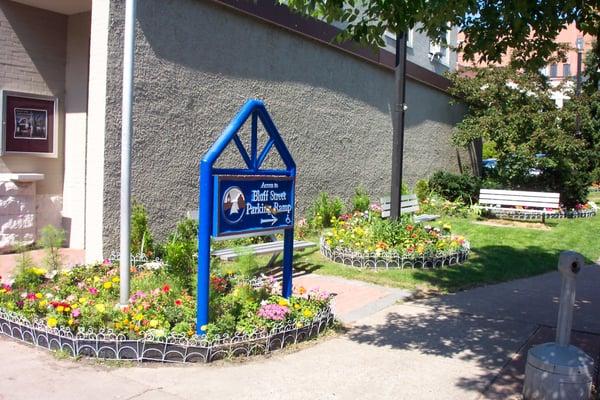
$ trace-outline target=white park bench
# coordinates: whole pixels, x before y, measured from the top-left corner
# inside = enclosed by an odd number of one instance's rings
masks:
[[[257,244],[248,245],[240,248],[233,248],[221,249],[212,251],[212,255],[226,261],[231,261],[237,258],[242,254],[249,254],[261,255],[272,254],[277,255],[283,251],[283,240],[275,240],[270,242]],[[316,246],[316,243],[305,241],[294,241],[294,250],[304,250],[304,249]]]
[[[277,240],[275,234],[283,234],[283,230],[265,232],[263,235],[270,237],[270,242],[256,244],[233,248],[220,249],[211,251],[211,256],[217,257],[224,261],[231,261],[237,259],[240,255],[247,254],[262,255],[273,254],[266,267],[272,267],[277,258],[283,251],[284,245],[282,240]],[[305,241],[295,241],[293,245],[294,250],[303,250],[311,247],[315,247],[316,243]],[[256,234],[241,234],[239,235],[233,235],[212,239],[217,241],[230,240],[254,236]],[[192,218],[197,220],[197,212],[188,212],[187,217]]]
[[[419,203],[417,198],[415,194],[411,194],[409,195],[402,195],[400,204],[401,206],[401,214],[412,214],[414,222],[419,222],[432,221],[440,217],[438,215],[434,215],[426,214],[416,215],[417,212],[419,212]],[[391,203],[391,199],[388,195],[387,197],[381,197],[382,218],[389,218],[390,214]]]
[[[481,189],[479,199],[479,207],[497,216],[522,219],[528,219],[541,218],[544,223],[547,215],[559,213],[560,209],[559,202],[560,194],[556,193],[525,191]]]

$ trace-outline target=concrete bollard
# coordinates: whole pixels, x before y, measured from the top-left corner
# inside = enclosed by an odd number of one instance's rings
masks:
[[[528,352],[523,393],[524,400],[589,400],[591,396],[592,377],[594,363],[593,359],[577,347],[570,345],[570,339],[575,299],[576,277],[583,265],[584,259],[581,254],[570,251],[560,253],[558,269],[561,273],[562,280],[556,337],[555,343],[547,343],[532,347]]]

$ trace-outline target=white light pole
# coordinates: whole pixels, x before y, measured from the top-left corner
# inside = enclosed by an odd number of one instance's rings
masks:
[[[129,300],[130,258],[130,223],[131,205],[130,201],[131,191],[130,183],[131,161],[132,114],[133,96],[133,84],[135,37],[136,7],[136,0],[126,0],[124,36],[123,77],[122,108],[121,158],[120,216],[120,305],[125,306]]]

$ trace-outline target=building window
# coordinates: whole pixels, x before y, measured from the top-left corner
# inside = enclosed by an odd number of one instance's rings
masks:
[[[396,34],[392,32],[386,30],[384,34],[384,38],[386,42],[386,44],[395,48]],[[409,48],[413,48],[414,28],[413,28],[408,31],[407,36],[407,47]]]
[[[563,76],[566,77],[571,77],[570,64],[566,63],[564,63],[563,66]]]
[[[552,78],[556,78],[557,76],[557,71],[558,67],[557,64],[551,64],[550,67],[550,77]]]
[[[430,40],[429,53],[429,58],[431,62],[439,62],[448,67],[450,63],[450,47],[449,47],[451,40],[451,31],[450,26],[445,35],[445,44],[443,38],[441,37],[437,40]]]

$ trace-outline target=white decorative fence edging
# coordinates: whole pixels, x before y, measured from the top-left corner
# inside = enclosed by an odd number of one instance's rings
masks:
[[[424,269],[431,268],[438,268],[461,264],[468,259],[470,251],[470,244],[466,240],[461,250],[449,252],[443,252],[433,255],[425,255],[410,257],[405,256],[395,251],[387,251],[363,253],[350,249],[332,249],[325,241],[324,237],[321,237],[320,244],[320,250],[321,254],[330,260],[339,263],[365,269],[391,269],[420,268]]]
[[[520,212],[517,210],[511,209],[507,209],[507,211],[500,211],[496,210],[492,211],[488,211],[491,215],[502,218],[518,220],[538,220],[542,218],[542,216],[546,219],[562,219],[585,218],[593,217],[597,215],[597,208],[593,208],[591,209],[578,211],[576,210],[565,211],[557,213],[545,212],[534,213]]]
[[[58,350],[66,353],[73,357],[82,356],[105,359],[136,361],[150,361],[172,363],[207,362],[234,357],[266,354],[314,337],[326,330],[334,322],[333,299],[331,299],[329,306],[314,317],[310,323],[299,326],[290,323],[279,325],[267,332],[259,332],[249,335],[222,336],[209,341],[205,337],[195,335],[191,337],[173,334],[165,337],[158,337],[148,334],[143,339],[128,339],[125,335],[116,333],[111,330],[105,330],[97,332],[87,331],[72,332],[69,328],[50,328],[41,320],[30,321],[17,313],[0,308],[0,334],[49,350]]]

